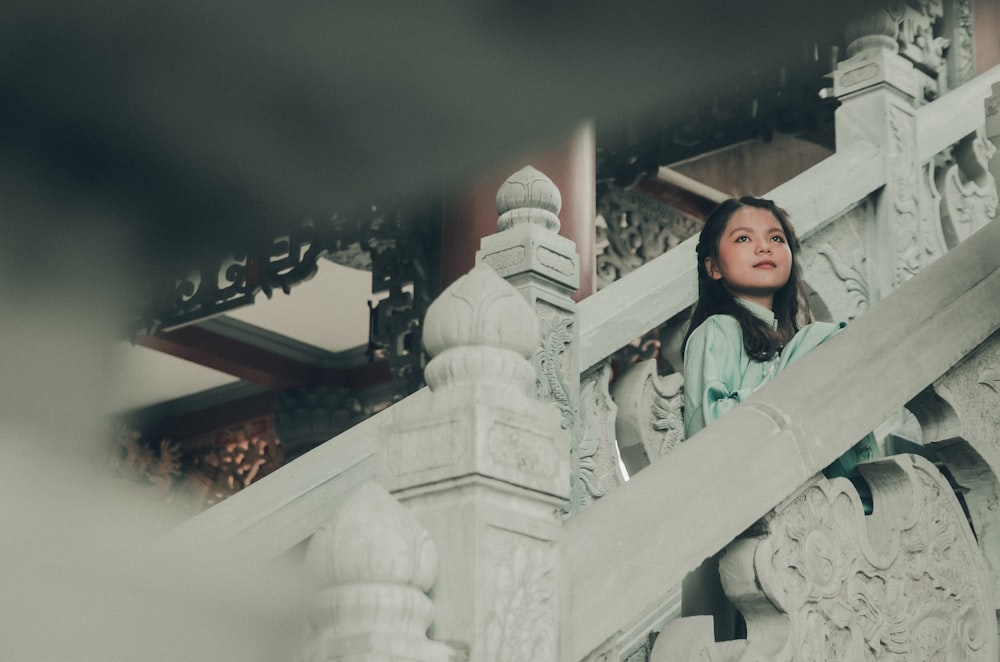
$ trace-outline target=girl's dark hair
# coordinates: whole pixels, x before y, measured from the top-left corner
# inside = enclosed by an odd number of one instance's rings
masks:
[[[800,330],[799,322],[808,323],[811,319],[808,302],[802,291],[799,262],[800,244],[786,212],[770,200],[748,196],[724,200],[707,218],[697,245],[698,299],[685,339],[685,345],[692,332],[710,316],[723,313],[736,318],[742,330],[745,350],[752,359],[762,361],[771,359]],[[710,277],[705,266],[706,258],[718,260],[720,240],[729,220],[735,212],[744,207],[754,207],[769,211],[780,222],[792,255],[791,271],[787,283],[774,294],[773,309],[777,324],[776,330],[771,328],[737,301],[721,280],[715,280]]]

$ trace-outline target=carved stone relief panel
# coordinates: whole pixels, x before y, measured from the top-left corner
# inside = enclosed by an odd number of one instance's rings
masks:
[[[808,240],[802,250],[803,271],[807,287],[815,293],[809,298],[814,318],[829,321],[849,321],[864,312],[874,304],[867,244],[869,208],[863,204],[850,210],[839,220],[826,226]]]
[[[874,513],[865,517],[857,492],[847,479],[828,480],[820,475],[762,520],[764,534],[736,541],[725,550],[719,567],[727,594],[746,616],[748,635],[740,660],[798,661],[837,660],[856,662],[875,660],[995,660],[997,656],[997,628],[992,591],[983,558],[949,483],[931,463],[917,456],[900,455],[861,465],[873,493]],[[734,642],[719,644],[707,641],[686,646],[686,660],[729,660]],[[657,656],[665,631],[657,641],[653,659]]]
[[[679,211],[661,203],[638,191],[608,186],[598,197],[597,210],[599,217],[597,229],[597,289],[602,288],[662,254],[698,232],[702,226],[699,221]]]
[[[556,620],[558,613],[558,587],[555,549],[552,543],[495,527],[488,527],[483,549],[487,557],[483,567],[489,568],[490,574],[484,595],[490,597],[491,605],[486,611],[484,627],[484,659],[489,662],[520,662],[526,660],[555,660],[557,656],[558,629]]]

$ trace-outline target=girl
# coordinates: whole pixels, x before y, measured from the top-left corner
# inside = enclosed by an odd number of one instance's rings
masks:
[[[780,372],[783,368],[839,331],[846,325],[811,321],[808,303],[800,287],[799,244],[786,212],[769,200],[752,197],[725,200],[707,218],[697,246],[699,298],[685,339],[684,360],[685,397],[684,410],[685,430],[688,437],[714,421]],[[877,445],[870,434],[823,471],[829,477],[850,475],[859,461],[877,455]]]
[[[707,218],[697,246],[699,296],[687,334],[684,351],[684,416],[686,436],[690,437],[750,395],[789,364],[835,334],[846,325],[811,321],[808,303],[800,288],[799,243],[786,212],[769,200],[752,197],[725,200]],[[726,598],[719,580],[717,557],[711,557],[687,576],[682,584],[682,615],[714,614],[716,640],[720,641],[746,636],[744,627]],[[870,434],[824,470],[826,477],[853,476],[857,462],[878,455],[874,436]],[[865,511],[871,513],[872,503],[870,493],[863,481],[854,480]]]

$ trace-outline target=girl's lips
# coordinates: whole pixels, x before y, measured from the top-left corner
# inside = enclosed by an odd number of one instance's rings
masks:
[[[763,261],[754,265],[755,268],[765,268],[772,269],[776,267],[776,263],[772,261]]]

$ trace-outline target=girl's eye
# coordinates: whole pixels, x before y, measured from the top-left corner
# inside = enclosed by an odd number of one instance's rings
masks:
[[[779,235],[775,235],[770,239],[778,243],[785,243],[785,239],[783,236]]]
[[[735,239],[736,242],[744,242],[749,241],[749,237],[744,235],[736,238]]]

